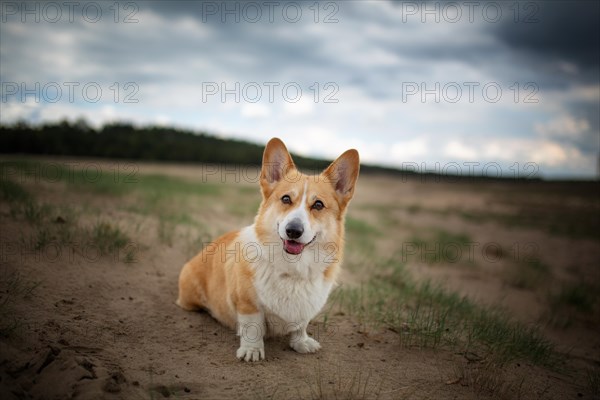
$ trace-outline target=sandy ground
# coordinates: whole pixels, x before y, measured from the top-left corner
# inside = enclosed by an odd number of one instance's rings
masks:
[[[76,211],[82,226],[100,219],[117,224],[133,240],[125,248],[101,257],[78,246],[32,249],[23,240],[39,229],[11,215],[9,203],[0,203],[2,300],[8,300],[9,312],[2,316],[17,322],[10,334],[0,338],[0,394],[2,399],[154,399],[165,398],[198,399],[378,398],[382,399],[579,398],[596,398],[586,371],[598,371],[600,360],[598,305],[586,313],[567,310],[570,324],[555,324],[552,314],[563,312],[549,307],[549,295],[569,282],[599,283],[600,245],[594,236],[557,234],[537,225],[502,224],[502,218],[465,218],[461,210],[507,216],[538,195],[542,200],[537,206],[556,203],[587,212],[593,222],[599,219],[598,185],[582,190],[565,184],[548,195],[543,183],[525,185],[517,183],[437,182],[363,175],[348,215],[378,229],[375,255],[389,255],[416,232],[444,231],[468,234],[477,244],[471,260],[432,265],[417,258],[408,259],[407,268],[418,279],[431,279],[482,304],[503,307],[524,324],[536,324],[567,358],[566,367],[556,371],[516,361],[491,372],[468,357],[443,348],[425,349],[402,346],[397,333],[385,328],[367,330],[350,316],[339,313],[330,316],[326,327],[318,317],[308,330],[324,347],[317,355],[301,355],[290,350],[284,337],[266,341],[266,361],[252,364],[236,361],[237,337],[206,314],[185,312],[176,306],[177,279],[181,266],[198,248],[190,238],[192,229],[175,222],[169,239],[161,238],[160,221],[152,214],[134,212],[140,199],[132,195],[117,196],[83,191],[62,182],[26,179],[22,183],[40,202]],[[191,206],[192,218],[206,227],[202,234],[212,236],[252,223],[252,211],[232,212],[234,203],[257,204],[260,196],[249,170],[236,176],[215,174],[211,167],[135,163],[136,174],[165,174],[200,184],[207,182],[226,187],[219,198],[209,198]],[[534,254],[550,270],[530,288],[516,287],[506,278],[508,269],[519,267],[522,256],[489,262],[489,243]],[[369,272],[347,261],[341,285],[356,285],[369,278]],[[94,160],[105,171],[115,171],[115,164]],[[190,204],[173,202],[170,207],[182,207]],[[14,290],[19,285],[33,290]],[[350,235],[348,246],[355,246]]]

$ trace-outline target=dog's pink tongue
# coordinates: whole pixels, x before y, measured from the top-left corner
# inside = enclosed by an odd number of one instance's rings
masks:
[[[296,255],[301,253],[302,252],[305,245],[301,243],[294,241],[289,240],[285,240],[284,243],[284,247],[286,251],[288,253]]]

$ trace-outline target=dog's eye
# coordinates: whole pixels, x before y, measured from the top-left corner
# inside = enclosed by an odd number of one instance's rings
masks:
[[[281,199],[282,203],[287,204],[292,204],[291,199],[289,195],[284,195]]]
[[[317,200],[312,206],[311,208],[320,211],[318,210],[322,210],[324,208],[324,204],[319,200]]]

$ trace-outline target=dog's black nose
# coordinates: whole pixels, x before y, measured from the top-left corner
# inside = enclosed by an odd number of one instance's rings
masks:
[[[293,219],[293,220],[289,222],[286,226],[286,233],[289,239],[296,239],[302,236],[304,230],[301,221],[298,219]]]

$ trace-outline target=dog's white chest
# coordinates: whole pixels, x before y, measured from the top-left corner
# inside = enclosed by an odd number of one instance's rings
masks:
[[[253,261],[251,264],[254,271],[254,285],[259,302],[268,324],[270,333],[276,335],[289,333],[307,325],[310,320],[315,317],[325,304],[334,282],[325,279],[324,272],[331,262],[325,257],[315,258],[314,254],[307,253],[296,259],[290,259],[282,255],[282,247],[271,248],[252,246],[246,256]],[[242,230],[241,235],[245,243],[259,243],[252,226]]]
[[[272,273],[256,273],[255,282],[257,293],[271,331],[275,334],[283,334],[298,330],[302,326],[307,324],[324,306],[332,286],[332,282],[327,282],[322,276],[309,279],[284,272],[277,272],[276,267],[270,266]]]

